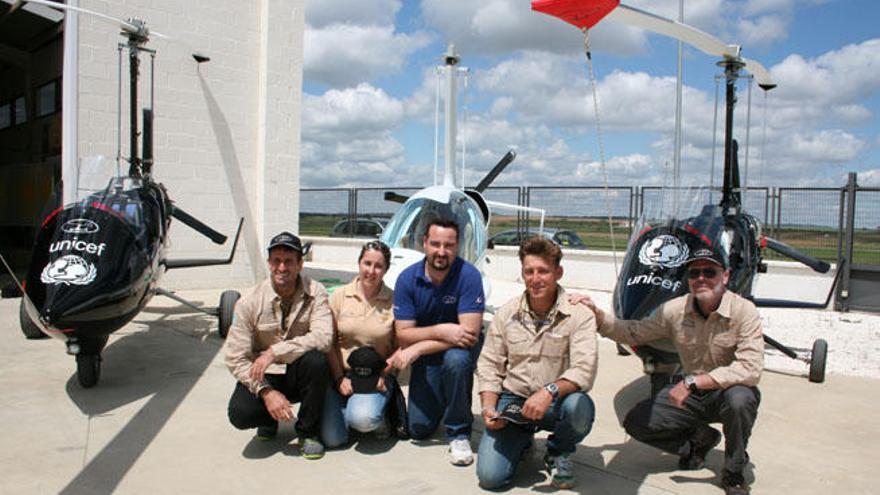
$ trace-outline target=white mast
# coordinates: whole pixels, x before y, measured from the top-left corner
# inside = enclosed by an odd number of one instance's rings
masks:
[[[445,71],[446,81],[445,118],[444,155],[445,164],[444,181],[444,185],[456,187],[457,186],[454,175],[455,163],[456,129],[456,84],[455,79],[456,67],[460,60],[455,52],[454,45],[450,43],[447,52],[444,57],[445,64],[443,69]]]

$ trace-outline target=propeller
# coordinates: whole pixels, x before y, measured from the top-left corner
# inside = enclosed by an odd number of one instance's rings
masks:
[[[18,0],[12,8],[14,9],[23,4],[28,3],[41,5],[64,11],[72,11],[89,15],[120,28],[125,35],[142,43],[147,41],[151,35],[152,36],[174,43],[178,44],[186,48],[197,63],[208,62],[210,58],[196,50],[192,46],[185,42],[153,30],[149,29],[144,21],[134,18],[124,19],[118,18],[80,7],[77,7],[54,1],[46,0]]]

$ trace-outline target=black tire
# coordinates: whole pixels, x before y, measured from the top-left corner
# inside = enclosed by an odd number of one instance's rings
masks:
[[[225,339],[233,320],[235,305],[240,298],[240,293],[233,290],[227,290],[222,293],[218,309],[219,331],[220,336]]]
[[[77,378],[80,384],[84,388],[90,388],[95,386],[98,382],[100,377],[101,359],[101,354],[81,353],[76,355],[77,371]]]
[[[825,376],[826,365],[828,346],[827,342],[823,339],[818,339],[813,342],[810,362],[809,373],[809,382],[820,383],[824,382]]]
[[[20,303],[20,309],[19,313],[21,330],[25,337],[30,340],[36,340],[48,338],[49,336],[44,333],[37,325],[35,325],[28,315],[25,306],[25,301],[23,297]]]

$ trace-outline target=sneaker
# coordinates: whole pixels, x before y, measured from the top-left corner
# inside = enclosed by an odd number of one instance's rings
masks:
[[[324,456],[325,450],[324,446],[317,438],[310,437],[301,440],[300,447],[303,457],[307,459],[314,460],[322,458]]]
[[[750,488],[746,483],[744,477],[741,472],[737,472],[729,471],[725,469],[722,473],[722,478],[721,485],[724,489],[726,495],[748,495],[750,492]]]
[[[449,446],[449,457],[451,464],[459,466],[466,466],[472,464],[474,459],[469,439],[465,438],[460,438],[451,440]]]
[[[719,444],[722,436],[719,431],[711,427],[707,426],[698,430],[691,439],[691,451],[686,455],[680,456],[678,465],[680,470],[698,470],[703,468],[706,455]]]
[[[571,489],[575,484],[575,480],[572,462],[568,453],[564,453],[557,456],[546,456],[545,461],[548,471],[552,472],[551,485],[559,489]]]
[[[257,428],[255,439],[262,441],[267,441],[273,439],[277,434],[278,429],[278,425],[276,422],[274,425],[268,426],[261,426]]]

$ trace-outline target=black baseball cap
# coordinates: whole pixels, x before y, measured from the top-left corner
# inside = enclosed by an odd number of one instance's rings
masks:
[[[351,379],[352,387],[355,393],[369,393],[376,392],[378,379],[387,365],[386,360],[371,346],[365,346],[357,349],[350,354],[347,361],[351,369]]]
[[[522,410],[522,406],[515,403],[509,403],[497,417],[499,419],[504,419],[518,425],[526,425],[532,423],[532,421],[524,416]]]
[[[272,238],[267,249],[269,251],[276,247],[283,246],[298,252],[302,255],[303,251],[302,243],[298,237],[290,233],[285,231]]]
[[[728,267],[727,257],[714,250],[705,247],[693,251],[687,262],[689,264],[695,261],[702,260],[710,261],[720,266],[726,270]]]

